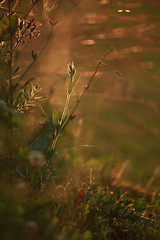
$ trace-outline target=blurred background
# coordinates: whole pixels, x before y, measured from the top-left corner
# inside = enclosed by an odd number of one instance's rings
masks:
[[[65,131],[58,141],[57,150],[65,158],[72,158],[76,160],[79,156],[85,161],[90,161],[92,166],[93,159],[98,162],[101,169],[101,176],[105,178],[108,173],[115,183],[130,182],[134,185],[140,184],[142,188],[151,189],[158,189],[160,180],[160,33],[159,29],[160,23],[160,2],[156,0],[78,0],[59,0],[55,1],[40,1],[33,11],[33,15],[41,18],[39,25],[41,36],[25,47],[26,55],[21,56],[20,61],[25,59],[23,68],[31,61],[32,57],[29,53],[33,49],[38,52],[43,46],[50,32],[50,26],[48,16],[58,23],[54,26],[54,33],[42,56],[34,66],[28,76],[33,76],[40,84],[45,95],[50,95],[49,103],[61,113],[64,105],[66,94],[67,64],[73,61],[81,77],[71,101],[70,112],[93,73],[96,66],[107,50],[113,47],[114,49],[105,60],[103,66],[96,76],[90,88],[76,111],[76,118],[68,124]],[[24,2],[18,5],[20,9],[26,11],[28,4]],[[56,10],[52,7],[54,3],[58,4]]]

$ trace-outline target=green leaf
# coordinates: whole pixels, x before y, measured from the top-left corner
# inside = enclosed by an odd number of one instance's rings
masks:
[[[10,37],[14,35],[18,28],[18,17],[14,14],[15,15],[10,15],[10,18],[8,14],[4,14],[6,15],[0,16],[0,41],[6,41],[10,39]],[[11,22],[11,27],[10,24],[10,20]]]
[[[40,131],[39,135],[35,138],[31,145],[31,148],[32,150],[45,151],[47,150],[54,138],[55,134],[55,127],[52,121],[53,120],[48,120],[46,123],[46,125],[42,131]]]
[[[55,126],[59,125],[59,115],[57,111],[55,110],[54,109],[52,116],[52,121]]]
[[[133,206],[137,214],[137,215],[141,215],[142,213],[146,208],[147,204],[144,200],[145,199],[139,199],[136,201],[135,202]]]

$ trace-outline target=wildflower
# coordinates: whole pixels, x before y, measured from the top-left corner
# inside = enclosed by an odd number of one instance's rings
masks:
[[[44,157],[41,151],[39,151],[33,150],[35,151],[31,151],[31,153],[28,160],[29,160],[30,164],[34,166],[44,166],[45,163],[44,158]]]

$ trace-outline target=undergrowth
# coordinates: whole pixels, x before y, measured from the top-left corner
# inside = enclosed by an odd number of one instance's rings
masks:
[[[107,55],[112,49],[109,50],[98,64],[93,74],[79,99],[78,98],[73,109],[69,114],[68,108],[71,96],[78,82],[80,75],[76,75],[76,69],[73,63],[68,64],[68,75],[66,101],[63,112],[61,114],[54,110],[47,114],[43,102],[48,100],[40,94],[41,88],[35,83],[33,83],[33,78],[27,79],[28,72],[44,50],[52,35],[55,22],[50,21],[51,30],[45,44],[38,54],[31,50],[33,60],[25,70],[21,73],[21,66],[17,65],[19,56],[23,54],[23,50],[26,44],[30,44],[31,39],[38,37],[40,33],[37,27],[38,20],[34,18],[30,17],[30,12],[40,0],[32,0],[32,3],[27,13],[22,13],[16,12],[16,1],[4,1],[4,8],[1,7],[0,26],[0,131],[0,229],[1,239],[8,240],[20,239],[29,240],[33,239],[46,240],[79,240],[102,239],[160,239],[159,229],[160,225],[159,210],[159,204],[148,203],[142,198],[135,199],[120,189],[110,186],[106,187],[101,179],[97,177],[93,179],[91,167],[75,159],[69,163],[66,157],[63,158],[65,163],[61,163],[62,159],[59,160],[55,151],[59,136],[63,131],[67,123],[73,119],[75,111],[86,92],[89,88],[96,74]],[[35,126],[31,127],[31,131],[27,129],[26,120],[28,116],[34,116],[36,120]],[[39,121],[39,113],[42,116],[43,122]]]

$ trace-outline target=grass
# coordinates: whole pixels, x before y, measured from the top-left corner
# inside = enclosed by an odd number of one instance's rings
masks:
[[[8,186],[7,188],[1,185],[1,209],[0,213],[3,220],[0,225],[2,239],[20,239],[23,235],[23,239],[87,239],[137,239],[159,239],[159,216],[157,213],[159,210],[159,201],[157,197],[153,202],[146,202],[142,193],[130,188],[127,193],[124,187],[104,186],[102,181],[93,181],[95,172],[90,170],[89,176],[86,175],[87,171],[87,166],[82,160],[74,159],[81,165],[81,169],[74,164],[67,167],[67,173],[65,170],[65,176],[63,181],[62,167],[61,172],[57,172],[60,179],[56,180],[57,184],[51,182],[45,185],[42,192],[33,191],[28,184],[21,180],[16,180],[14,184]],[[8,196],[8,191],[11,194]],[[18,194],[21,197],[17,198]],[[137,196],[135,198],[135,191]]]
[[[34,240],[101,240],[105,239],[112,240],[152,239],[156,240],[160,238],[160,217],[159,213],[160,203],[160,197],[158,188],[160,175],[158,161],[159,151],[153,141],[159,141],[158,120],[154,118],[156,114],[146,100],[144,102],[134,96],[123,96],[123,88],[118,82],[125,80],[115,67],[111,67],[109,72],[105,61],[114,49],[109,49],[98,63],[86,86],[82,87],[81,94],[73,104],[73,108],[69,108],[71,95],[79,79],[73,63],[68,64],[68,74],[66,102],[62,111],[53,110],[48,98],[41,96],[41,89],[32,78],[27,79],[26,77],[32,66],[44,50],[51,36],[54,24],[50,21],[51,31],[48,38],[38,54],[31,50],[32,61],[24,72],[17,66],[16,51],[25,57],[23,53],[25,34],[31,35],[31,40],[37,37],[36,28],[38,24],[37,20],[29,17],[30,10],[34,8],[38,1],[33,1],[27,13],[20,17],[17,12],[12,13],[12,5],[10,1],[6,1],[8,5],[8,15],[2,15],[0,21],[0,36],[1,42],[0,49],[1,63],[5,68],[0,68],[1,83],[0,94],[0,222],[1,240],[15,239]],[[106,97],[104,88],[109,90],[109,97],[113,96],[106,110],[102,104],[101,94]],[[79,105],[92,85],[92,89],[88,100],[92,95],[92,105]],[[79,119],[78,134],[77,125],[73,120],[79,106],[83,114]],[[70,131],[71,141],[71,148],[66,148],[65,136],[67,136]],[[72,147],[75,134],[84,137]],[[143,88],[146,82],[142,82],[142,87],[146,92],[149,87]],[[146,99],[148,93],[138,95]],[[94,131],[87,127],[92,123]],[[108,78],[113,80],[112,84],[108,83]],[[155,161],[149,164],[150,157]],[[99,86],[100,80],[104,86]],[[158,91],[152,91],[156,96]],[[96,74],[101,71],[101,76]],[[97,83],[93,83],[96,77]],[[95,94],[99,90],[100,95]],[[89,67],[92,69],[92,62]],[[154,101],[158,102],[155,96]],[[90,137],[91,142],[87,143]],[[144,167],[147,161],[148,166]],[[84,62],[79,59],[79,63]],[[124,64],[121,62],[120,67]]]

